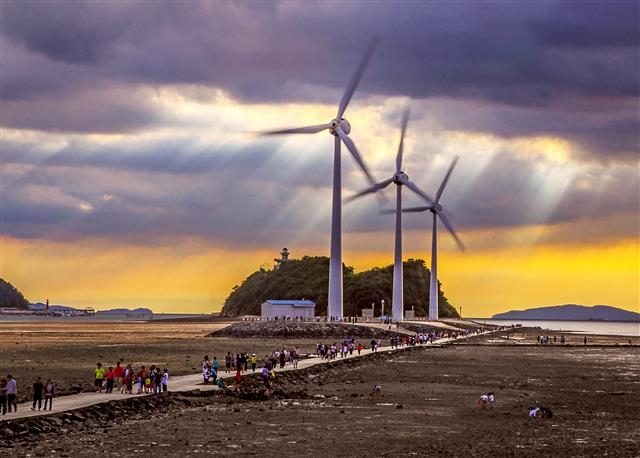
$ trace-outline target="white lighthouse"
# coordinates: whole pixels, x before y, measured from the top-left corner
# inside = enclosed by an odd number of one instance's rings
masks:
[[[276,263],[274,268],[277,269],[279,268],[281,264],[288,261],[289,253],[288,249],[286,248],[287,247],[283,248],[280,254],[281,254],[281,258],[280,259],[276,258],[274,260]]]

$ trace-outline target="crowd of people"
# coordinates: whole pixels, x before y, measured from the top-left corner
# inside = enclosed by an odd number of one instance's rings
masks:
[[[298,367],[298,361],[300,357],[300,350],[297,345],[289,350],[285,348],[279,349],[275,349],[271,355],[265,354],[263,358],[258,358],[255,353],[242,352],[234,354],[228,351],[223,361],[224,367],[220,367],[221,362],[215,354],[211,360],[208,355],[203,356],[202,369],[203,383],[207,384],[211,382],[219,386],[224,384],[220,376],[220,371],[223,369],[225,374],[235,372],[236,391],[238,392],[242,374],[250,370],[255,373],[258,365],[274,374],[272,378],[275,378],[275,370],[279,366],[280,369],[284,369],[287,363],[294,369]]]
[[[151,394],[156,395],[168,391],[169,381],[169,374],[167,368],[162,369],[158,366],[152,365],[148,368],[143,364],[136,372],[130,363],[124,368],[118,360],[115,367],[111,366],[106,369],[99,361],[94,370],[94,381],[96,392],[100,392],[104,389],[106,393],[111,393],[115,390],[123,394]]]
[[[540,344],[548,344],[553,343],[553,344],[557,343],[557,336],[549,337],[551,336],[545,335],[539,335],[537,338],[537,342]],[[565,339],[564,335],[561,335],[560,340],[560,344],[565,344]]]

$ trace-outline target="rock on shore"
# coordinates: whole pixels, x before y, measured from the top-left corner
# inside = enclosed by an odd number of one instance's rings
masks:
[[[371,327],[340,323],[284,321],[250,321],[240,322],[208,334],[207,337],[256,338],[328,338],[343,339],[349,337],[364,339],[379,338],[387,338],[404,335],[398,332]]]

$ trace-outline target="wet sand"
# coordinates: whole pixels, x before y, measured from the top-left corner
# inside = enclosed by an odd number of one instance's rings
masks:
[[[377,359],[369,359],[348,365],[338,363],[280,378],[277,382],[281,395],[263,401],[249,401],[219,394],[198,397],[114,418],[105,425],[87,424],[82,429],[43,433],[13,444],[12,456],[93,456],[95,449],[108,449],[110,455],[117,456],[157,452],[169,456],[197,454],[307,456],[466,456],[586,456],[595,454],[628,457],[639,455],[640,421],[636,408],[640,403],[640,344],[635,337],[629,347],[627,338],[589,335],[587,347],[582,346],[582,336],[573,336],[565,347],[558,344],[537,345],[535,338],[541,331],[521,329],[507,332],[441,348],[415,348]],[[146,342],[126,347],[134,359],[172,348],[178,348],[177,356],[163,356],[185,366],[184,350],[199,362],[201,350],[224,347],[224,339],[204,340],[189,326],[161,336],[147,335]],[[89,345],[97,336],[88,334],[89,343],[80,344],[76,334],[69,344],[56,340],[58,358]],[[527,416],[528,408],[537,403],[553,409],[554,418],[534,421]],[[479,410],[476,399],[486,391],[496,391],[497,403],[495,409]],[[47,346],[32,340],[24,349],[36,356]],[[380,399],[368,395],[374,382],[384,386]],[[251,345],[272,348],[274,343],[251,339]],[[249,342],[234,341],[225,345],[245,348]],[[95,358],[81,356],[91,370]]]

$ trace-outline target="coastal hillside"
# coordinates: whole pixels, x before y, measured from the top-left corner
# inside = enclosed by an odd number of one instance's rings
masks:
[[[494,315],[492,319],[521,319],[544,320],[562,320],[585,321],[589,320],[602,321],[640,321],[640,314],[614,307],[603,305],[587,306],[570,304],[551,306],[522,310],[515,310]]]
[[[235,286],[225,302],[221,312],[223,316],[259,315],[262,303],[269,299],[307,299],[316,302],[316,315],[325,315],[327,308],[327,290],[329,270],[329,258],[305,256],[301,259],[297,259],[282,263],[278,269],[268,270],[262,268],[248,276],[240,285]],[[359,316],[362,309],[371,308],[371,304],[375,302],[375,313],[379,316],[380,302],[384,298],[386,312],[391,311],[391,303],[393,276],[393,264],[385,267],[377,267],[357,274],[351,266],[344,266],[344,315],[349,316]],[[429,277],[430,273],[422,259],[410,259],[403,263],[404,271],[404,297],[405,309],[410,310],[412,305],[417,316],[427,316],[428,305]],[[439,313],[441,317],[458,317],[458,314],[440,289],[439,294]]]
[[[28,309],[29,301],[25,298],[21,292],[10,283],[0,278],[0,307],[13,308]]]

